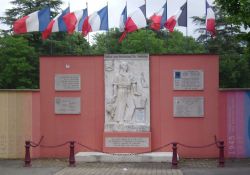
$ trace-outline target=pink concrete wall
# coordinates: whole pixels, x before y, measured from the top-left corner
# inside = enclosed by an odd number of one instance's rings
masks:
[[[158,147],[167,143],[175,141],[189,145],[203,145],[211,143],[214,141],[214,135],[219,135],[218,124],[218,77],[219,73],[218,64],[218,56],[194,55],[168,55],[166,56],[151,56],[151,76],[151,115],[152,149],[156,149]],[[204,117],[200,118],[177,118],[173,117],[173,96],[204,96]],[[199,69],[204,71],[204,91],[173,91],[173,69],[182,70]],[[206,149],[188,149],[181,147],[179,147],[178,153],[183,157],[212,157],[217,156],[217,151],[215,147],[213,147]]]
[[[220,134],[218,127],[219,122],[218,115],[218,57],[205,55],[166,55],[162,56],[150,56],[151,112],[151,148],[153,150],[167,143],[175,141],[190,145],[203,145],[213,142],[214,136]],[[40,134],[44,136],[43,144],[50,145],[54,145],[63,143],[69,140],[75,140],[95,149],[102,150],[103,143],[104,117],[104,74],[103,55],[96,57],[42,57],[40,60],[40,89],[41,103]],[[173,118],[173,96],[204,96],[205,102],[205,116],[202,118]],[[200,69],[204,70],[204,91],[173,91],[173,69],[189,70],[190,69]],[[81,115],[54,115],[54,96],[81,97]],[[54,89],[54,78],[56,73],[61,74],[81,74],[81,91],[77,92],[56,92]],[[212,157],[217,156],[217,148],[199,149],[194,150],[179,147],[179,152],[180,156],[191,157]],[[68,146],[57,149],[50,149],[42,148],[40,152],[42,157],[64,157],[68,156]],[[70,69],[65,68],[66,64],[70,65]]]
[[[70,140],[78,141],[92,148],[98,149],[102,149],[102,140],[104,117],[104,85],[103,74],[104,70],[103,61],[103,57],[40,57],[40,84],[41,106],[41,133],[44,137],[43,144],[48,145],[55,145],[63,143]],[[54,115],[54,96],[62,97],[81,97],[81,115]],[[54,80],[55,74],[80,74],[81,78],[81,91],[67,92],[56,92],[54,89]],[[63,157],[68,156],[68,145],[58,149],[41,148],[41,157]],[[65,66],[66,64],[71,65],[68,70]],[[80,148],[79,146],[77,152]]]
[[[248,90],[232,89],[225,90],[221,90],[219,98],[220,106],[220,115],[221,121],[219,127],[221,131],[223,139],[226,144],[226,148],[225,152],[227,157],[239,158],[250,157],[250,107],[249,109],[250,103],[250,92],[248,88]]]
[[[41,128],[40,121],[40,92],[38,91],[36,92],[32,92],[32,141],[37,142],[41,139],[41,135],[40,126]],[[40,147],[37,147],[32,149],[32,156],[33,158],[37,158],[40,157]]]

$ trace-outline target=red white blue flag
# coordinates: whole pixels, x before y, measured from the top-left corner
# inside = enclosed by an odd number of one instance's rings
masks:
[[[50,21],[50,8],[46,8],[32,13],[28,15],[21,18],[14,22],[13,27],[14,33],[17,34],[32,32],[43,32],[46,28]]]
[[[142,28],[146,27],[147,26],[146,19],[146,5],[144,4],[131,14],[129,16],[127,19],[126,23],[125,24],[125,29],[122,35],[119,40],[119,42],[123,42],[122,41],[126,36],[127,33],[130,33]]]
[[[102,30],[108,30],[109,26],[108,25],[108,6],[106,6],[100,10],[96,12],[95,12],[89,16],[84,20],[82,30],[82,34],[85,36],[87,36],[89,32],[92,32]]]
[[[206,31],[207,29],[208,33],[209,31],[212,37],[215,36],[216,31],[215,28],[215,14],[212,8],[208,3],[206,0]]]
[[[51,20],[46,29],[42,34],[42,39],[44,39],[44,40],[48,38],[52,32],[66,32],[67,30],[65,22],[64,23],[63,16],[64,16],[70,12],[69,7],[64,10],[63,11],[62,13],[57,15],[53,20]]]
[[[88,12],[87,8],[85,9],[74,12],[69,13],[64,16],[63,17],[64,22],[66,25],[67,31],[70,35],[71,34],[75,31],[77,32],[78,31],[82,31],[82,28],[84,20],[88,17]]]
[[[177,24],[179,26],[187,27],[187,1],[176,13],[176,14],[170,17],[167,21],[165,25],[166,28],[171,32],[173,32],[176,25]]]
[[[167,18],[167,1],[162,8],[156,13],[150,17],[151,23],[150,28],[157,31],[158,30],[163,29],[164,27],[165,22],[166,24]]]
[[[120,17],[120,21],[119,28],[120,32],[123,32],[125,29],[125,24],[127,20],[127,3],[126,6],[124,8]]]

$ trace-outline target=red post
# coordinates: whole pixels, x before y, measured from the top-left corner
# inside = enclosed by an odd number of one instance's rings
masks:
[[[30,167],[31,165],[30,150],[30,141],[25,141],[25,161],[24,159],[25,165],[23,166],[27,167]]]
[[[219,151],[219,163],[218,167],[224,167],[225,162],[224,155],[224,141],[219,141],[219,147],[218,145]]]
[[[172,164],[172,168],[175,169],[178,167],[177,152],[177,143],[171,143],[173,144],[172,149],[173,149]]]
[[[69,162],[69,166],[74,167],[75,166],[75,162],[74,149],[74,143],[76,142],[72,141],[70,143],[70,149]]]

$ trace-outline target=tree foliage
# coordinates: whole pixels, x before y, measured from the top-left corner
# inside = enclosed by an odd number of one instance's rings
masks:
[[[39,87],[38,84],[39,79],[38,74],[38,56],[35,52],[34,48],[30,46],[27,41],[22,37],[5,36],[7,37],[0,37],[0,88],[5,89],[11,89],[34,88],[34,89]]]
[[[214,54],[218,54],[220,57],[220,88],[241,88],[250,87],[250,75],[249,68],[250,70],[249,59],[250,59],[247,55],[247,48],[245,42],[238,36],[242,34],[240,26],[232,24],[232,21],[227,18],[227,14],[223,11],[221,11],[219,7],[215,7],[214,9],[216,16],[216,28],[217,33],[215,38],[210,38],[205,31],[206,30],[205,25],[205,17],[201,18],[199,17],[193,17],[195,23],[199,25],[204,27],[199,28],[198,31],[201,31],[202,33],[198,38],[198,40],[205,45],[208,53]]]
[[[227,16],[234,24],[241,25],[243,24],[246,28],[249,27],[250,27],[250,1],[248,0],[215,0],[217,6],[219,6],[222,12],[226,13]]]
[[[111,53],[124,53],[122,54],[131,53],[147,53],[154,54],[177,53],[181,53],[179,54],[188,53],[204,53],[204,46],[195,41],[195,39],[191,37],[185,37],[181,32],[177,31],[170,33],[165,30],[156,32],[149,30],[139,30],[133,33],[129,33],[125,39],[121,43],[117,43],[121,34],[118,29],[114,29],[107,33],[97,34],[94,38],[93,52],[96,54]]]

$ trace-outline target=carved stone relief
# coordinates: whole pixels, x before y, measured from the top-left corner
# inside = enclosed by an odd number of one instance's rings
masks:
[[[149,60],[148,55],[105,55],[105,131],[149,131],[150,121],[150,115],[149,106],[150,102],[149,89]]]

